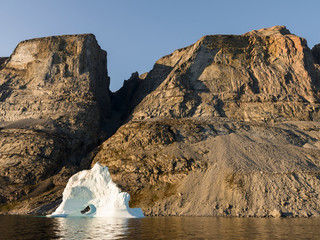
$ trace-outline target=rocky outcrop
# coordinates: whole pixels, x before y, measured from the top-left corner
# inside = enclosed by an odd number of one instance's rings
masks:
[[[152,69],[140,83],[132,98],[131,104],[132,112],[128,118],[128,122],[99,147],[92,164],[98,161],[108,167],[114,181],[125,191],[131,193],[131,207],[141,207],[146,215],[231,216],[318,216],[320,212],[318,197],[320,193],[319,182],[320,171],[319,128],[318,120],[320,75],[317,59],[317,47],[310,51],[305,40],[292,34],[283,25],[251,32],[240,36],[228,35],[205,36],[193,45],[176,51],[158,60]]]
[[[312,49],[312,52],[316,63],[319,64],[320,64],[320,44],[315,45]]]
[[[46,192],[61,190],[70,176],[79,169],[81,159],[89,153],[99,142],[101,127],[105,119],[109,117],[111,110],[109,88],[109,80],[106,65],[106,52],[100,49],[94,36],[90,34],[41,38],[24,41],[20,43],[6,62],[0,72],[0,149],[1,203],[16,204],[14,212],[25,213],[38,211],[34,209],[46,204],[43,199],[37,197]],[[48,204],[60,198],[60,194],[49,194],[47,200]],[[9,208],[8,205],[2,205],[3,209]],[[18,204],[20,200],[25,200],[23,204]]]

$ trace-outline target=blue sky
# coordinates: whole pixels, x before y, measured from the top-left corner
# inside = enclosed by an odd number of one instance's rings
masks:
[[[294,34],[306,38],[310,47],[320,42],[319,19],[320,1],[274,0],[267,1],[251,0],[222,0],[218,1],[210,0],[92,0],[0,0],[0,20],[1,24],[0,51],[0,56],[9,56],[20,41],[31,38],[55,35],[89,33],[95,34],[100,46],[108,52],[108,69],[111,80],[110,89],[114,91],[120,88],[124,80],[129,78],[132,72],[138,71],[140,74],[150,70],[157,59],[177,49],[190,45],[204,35],[213,34],[241,34],[256,29],[278,25],[285,25]]]

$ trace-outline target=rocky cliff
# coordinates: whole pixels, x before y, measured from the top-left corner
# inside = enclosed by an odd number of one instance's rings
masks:
[[[71,174],[98,162],[109,167],[113,181],[123,190],[131,194],[131,207],[141,207],[146,215],[225,216],[319,216],[320,212],[320,126],[319,122],[320,60],[320,45],[309,48],[305,39],[296,36],[283,26],[276,26],[239,35],[219,35],[205,36],[191,46],[178,50],[158,60],[151,71],[140,76],[135,72],[119,91],[112,93],[108,90],[109,79],[107,75],[105,52],[100,49],[92,35],[65,36],[31,40],[20,43],[10,58],[0,62],[0,95],[1,157],[0,174],[2,212],[44,214],[52,211],[61,199],[61,192]],[[99,139],[109,138],[100,145]]]
[[[109,167],[114,181],[132,196],[131,207],[141,207],[147,215],[263,216],[318,216],[320,212],[319,205],[320,162],[319,139],[319,94],[320,74],[318,62],[318,45],[311,50],[307,46],[306,40],[292,34],[283,25],[251,32],[240,36],[228,35],[205,36],[193,45],[176,51],[158,60],[153,68],[139,84],[130,101],[132,110],[127,122],[112,137],[102,144],[93,161],[103,163]]]
[[[133,110],[132,119],[137,120],[162,117],[166,118],[205,117],[210,118],[218,116],[247,121],[251,120],[268,122],[287,119],[308,120],[318,117],[319,108],[318,104],[319,98],[319,67],[316,63],[318,47],[314,48],[313,52],[308,48],[306,40],[292,34],[283,25],[271,28],[253,31],[240,36],[230,35],[219,35],[205,36],[193,45],[176,51],[158,60],[141,85],[134,98],[142,102]]]
[[[48,204],[60,198],[61,190],[72,173],[79,169],[81,159],[89,153],[98,143],[103,122],[110,115],[111,111],[109,88],[109,80],[106,65],[106,52],[100,49],[94,36],[89,34],[85,34],[34,39],[21,42],[16,48],[11,56],[1,65],[0,78],[0,167],[1,203],[11,203],[10,207],[3,205],[3,209],[10,209],[12,205],[17,205],[18,212],[26,213],[37,211],[38,203],[46,204],[43,199],[31,201],[45,192],[52,191],[51,193],[58,191],[57,196],[45,198]],[[17,201],[26,200],[20,206]],[[28,206],[34,202],[35,206]]]

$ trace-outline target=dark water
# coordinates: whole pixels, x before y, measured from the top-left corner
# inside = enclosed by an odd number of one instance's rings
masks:
[[[141,219],[117,219],[89,218],[51,218],[39,217],[17,216],[0,216],[0,239],[87,239],[320,239],[320,218],[304,219],[278,219],[230,218],[192,217],[149,217]]]

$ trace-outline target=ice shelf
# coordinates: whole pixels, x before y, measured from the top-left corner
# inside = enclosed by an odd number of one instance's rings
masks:
[[[108,217],[135,218],[144,217],[141,208],[129,208],[130,195],[125,192],[121,192],[119,188],[113,183],[107,167],[103,167],[97,162],[91,170],[83,170],[73,175],[69,180],[63,194],[63,200],[61,204],[49,217],[72,217],[70,216],[79,217]]]

